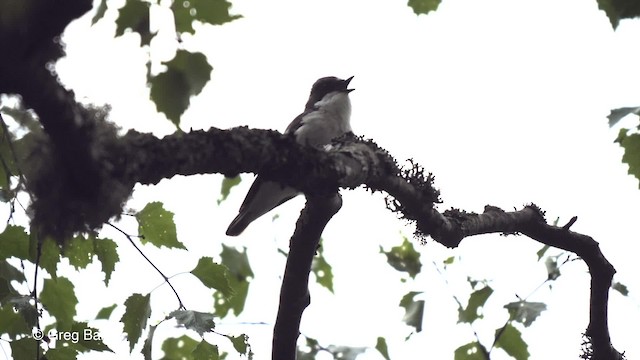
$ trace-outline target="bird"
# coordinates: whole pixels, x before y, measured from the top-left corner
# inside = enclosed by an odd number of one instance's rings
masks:
[[[352,131],[350,123],[351,105],[349,94],[353,89],[348,88],[353,76],[343,80],[333,76],[319,78],[313,85],[304,111],[295,118],[288,126],[285,131],[285,135],[293,136],[297,143],[318,148],[330,144],[332,139],[339,137]],[[298,190],[273,181],[268,181],[258,174],[239,209],[239,213],[230,224],[226,232],[226,236],[238,236],[255,220],[278,206],[300,194]]]

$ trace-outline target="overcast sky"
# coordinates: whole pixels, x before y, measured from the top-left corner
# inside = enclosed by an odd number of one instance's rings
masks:
[[[640,357],[635,329],[640,318],[637,254],[639,199],[638,181],[627,175],[620,148],[613,141],[619,129],[608,129],[606,116],[611,108],[638,105],[640,21],[622,21],[615,33],[595,1],[573,0],[517,1],[444,0],[437,12],[418,17],[401,1],[255,1],[234,1],[233,12],[245,17],[220,27],[197,27],[197,36],[185,36],[184,48],[205,53],[213,67],[212,80],[183,117],[182,129],[243,126],[282,130],[303,108],[311,85],[320,76],[354,77],[352,128],[356,133],[373,139],[401,160],[412,157],[435,175],[444,201],[439,210],[455,207],[480,213],[486,203],[510,210],[533,201],[547,211],[548,220],[578,218],[572,229],[593,237],[619,272],[615,279],[630,286],[629,299],[612,292],[610,310],[613,344],[632,358]],[[323,234],[325,254],[336,274],[336,295],[313,286],[312,303],[303,316],[302,332],[330,344],[374,347],[377,335],[386,337],[395,360],[421,354],[436,359],[453,358],[453,349],[473,339],[467,326],[456,326],[457,314],[452,293],[466,300],[465,276],[490,279],[496,292],[487,306],[487,317],[476,327],[484,341],[490,345],[494,330],[506,321],[501,306],[533,291],[547,277],[543,264],[536,264],[535,252],[542,246],[524,237],[479,236],[467,239],[454,251],[432,242],[421,248],[424,273],[415,281],[404,285],[378,252],[379,243],[389,249],[414,231],[385,210],[382,198],[360,190],[343,191],[344,205]],[[285,248],[304,198],[296,199],[276,210],[280,217],[272,223],[270,214],[251,225],[239,239],[223,235],[252,181],[250,174],[221,206],[216,206],[221,176],[209,175],[165,180],[155,187],[138,187],[129,206],[140,210],[147,201],[160,200],[176,215],[179,237],[191,251],[144,250],[167,275],[191,270],[200,256],[217,256],[221,243],[248,246],[256,277],[242,321],[264,322],[268,325],[234,326],[234,321],[223,322],[219,330],[248,332],[258,359],[270,358],[270,340],[284,260],[274,249]],[[163,135],[173,132],[174,126],[156,113],[145,85],[146,50],[139,50],[139,37],[132,33],[113,40],[116,0],[104,20],[90,28],[91,13],[72,24],[64,35],[68,56],[56,65],[62,81],[83,101],[114,106],[110,118],[120,126]],[[552,289],[540,289],[530,300],[549,303],[549,309],[524,335],[534,359],[577,358],[581,333],[587,325],[589,284],[585,266],[575,261]],[[94,268],[75,285],[80,298],[79,317],[90,319],[100,307],[122,302],[130,292],[150,292],[162,279],[116,234],[104,233],[119,241],[121,259],[109,290],[100,288],[101,277]],[[425,291],[425,331],[404,344],[409,329],[401,324],[400,296],[409,290]],[[174,56],[167,12],[154,7],[151,22],[161,30],[149,51],[157,64]],[[182,274],[173,280],[190,310],[207,311],[211,301],[194,278]],[[177,306],[167,285],[152,292],[153,323]],[[462,263],[447,274],[448,287],[432,266],[451,255],[462,256]],[[121,328],[113,325],[107,344],[124,355],[129,345],[121,341]],[[165,323],[156,333],[156,357],[162,337],[174,330]],[[124,229],[135,234],[136,224],[124,222]],[[362,359],[382,359],[373,350]],[[117,309],[111,319],[118,320],[124,309]],[[210,342],[225,342],[219,336]]]

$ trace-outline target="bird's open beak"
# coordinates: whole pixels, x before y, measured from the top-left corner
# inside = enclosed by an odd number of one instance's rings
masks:
[[[350,77],[345,80],[344,81],[346,92],[348,93],[356,89],[348,89],[348,86],[350,82],[353,78],[355,76],[352,76]]]

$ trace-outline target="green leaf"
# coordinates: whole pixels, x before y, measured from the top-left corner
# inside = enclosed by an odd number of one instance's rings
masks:
[[[232,4],[225,0],[193,0],[185,1],[175,0],[171,7],[174,13],[175,26],[178,33],[195,33],[192,24],[194,20],[215,25],[220,25],[242,17],[238,15],[230,15],[229,10]]]
[[[326,349],[333,355],[334,359],[343,360],[355,360],[359,355],[364,353],[368,349],[365,347],[355,347],[341,346],[329,345]]]
[[[13,288],[12,282],[15,281],[20,284],[26,281],[23,273],[12,265],[8,263],[6,259],[0,259],[0,304],[2,304],[9,299],[15,297],[18,293],[14,287]]]
[[[167,62],[163,62],[168,68],[176,70],[183,74],[189,87],[190,95],[198,95],[210,79],[212,68],[208,62],[206,57],[203,53],[197,52],[192,53],[185,50],[178,50],[173,59]]]
[[[608,117],[609,121],[609,126],[612,127],[617,123],[623,118],[631,114],[640,116],[640,107],[624,107],[622,108],[612,109],[607,117]]]
[[[251,356],[251,348],[249,343],[248,342],[248,337],[245,333],[234,337],[232,336],[227,336],[228,338],[231,342],[234,348],[240,355],[244,355]]]
[[[503,306],[507,309],[510,315],[510,319],[514,320],[523,324],[527,327],[530,326],[541,313],[542,311],[546,310],[546,303],[536,302],[519,301],[517,302],[513,302]]]
[[[215,289],[222,292],[227,297],[231,296],[233,292],[228,280],[227,275],[228,270],[226,266],[215,263],[211,257],[201,257],[196,267],[190,272],[195,276],[208,288]]]
[[[161,349],[164,351],[165,355],[162,360],[189,359],[191,358],[191,355],[196,348],[198,346],[199,342],[185,335],[178,338],[167,338],[163,343]]]
[[[63,276],[56,279],[45,279],[43,285],[43,289],[39,297],[44,307],[50,314],[56,318],[57,322],[57,331],[68,331],[73,323],[73,319],[76,314],[76,307],[78,300],[75,295],[73,283]]]
[[[116,20],[116,37],[123,35],[126,29],[130,29],[138,33],[141,37],[141,45],[148,45],[153,37],[153,35],[150,31],[150,21],[149,17],[150,3],[140,0],[127,0],[124,6],[119,10],[119,14]]]
[[[45,270],[50,274],[53,279],[57,279],[57,265],[60,260],[60,249],[57,243],[51,238],[48,237],[43,240],[41,250],[40,263],[40,267]]]
[[[102,270],[105,275],[104,281],[106,286],[108,286],[111,276],[111,275],[115,269],[115,264],[119,262],[119,256],[117,250],[117,244],[112,240],[107,238],[103,239],[95,238],[94,241],[94,247],[95,253],[98,259],[102,265]]]
[[[483,345],[478,342],[472,342],[467,344],[466,344],[457,348],[454,353],[454,360],[486,360],[488,357],[484,355],[488,353],[487,352]]]
[[[509,323],[503,328],[497,329],[495,337],[496,339],[494,347],[503,349],[510,356],[518,360],[527,360],[529,357],[528,347],[522,338],[520,331],[514,327]]]
[[[11,350],[11,354],[14,359],[37,359],[37,348],[40,348],[40,352],[42,355],[42,348],[32,337],[28,336],[21,339],[12,341],[10,343]]]
[[[0,278],[5,279],[9,281],[16,281],[19,283],[26,281],[26,279],[22,271],[19,270],[12,265],[7,262],[6,259],[0,259]]]
[[[405,314],[403,320],[406,324],[415,328],[416,328],[416,332],[420,332],[422,329],[422,324],[424,312],[424,307],[425,303],[424,300],[419,300],[417,301],[413,298],[417,295],[421,294],[423,292],[410,292],[403,296],[399,306],[405,308]]]
[[[144,329],[146,328],[147,322],[151,314],[150,301],[150,294],[144,295],[134,293],[125,302],[125,312],[120,321],[124,324],[124,331],[127,335],[127,338],[130,344],[130,350],[131,352],[139,339]]]
[[[459,309],[459,317],[458,322],[471,323],[477,319],[483,317],[483,315],[479,313],[479,309],[484,306],[484,305],[493,292],[493,290],[490,286],[486,286],[482,288],[471,293],[466,309]]]
[[[603,10],[609,19],[610,23],[611,23],[613,28],[616,29],[620,20],[619,15],[615,8],[612,4],[612,0],[597,0],[598,4],[600,10]]]
[[[29,295],[19,295],[17,296],[9,297],[7,303],[12,305],[15,310],[20,314],[26,323],[28,328],[32,328],[36,326],[38,316],[38,312],[35,307],[31,302],[33,298]]]
[[[0,334],[8,334],[11,339],[16,339],[17,336],[21,335],[30,334],[31,331],[24,319],[18,312],[13,309],[13,306],[7,304],[0,308]]]
[[[545,260],[545,264],[548,274],[548,280],[556,280],[561,274],[559,268],[558,261],[557,263],[558,257],[559,256],[550,256]]]
[[[327,289],[332,293],[334,292],[333,285],[333,277],[332,268],[323,255],[323,250],[321,246],[318,251],[316,256],[313,258],[311,270],[312,270],[316,278],[316,282]]]
[[[107,0],[101,0],[99,5],[96,11],[96,13],[92,19],[91,24],[94,25],[101,19],[103,18],[106,12],[107,8]]]
[[[145,360],[151,360],[152,358],[152,345],[153,339],[157,326],[152,325],[150,328],[148,335],[144,343],[142,351],[143,356]]]
[[[7,259],[13,257],[23,260],[30,260],[29,244],[30,242],[29,236],[26,232],[24,227],[11,225],[7,225],[4,231],[0,235],[0,259]]]
[[[244,248],[241,252],[234,248],[222,244],[222,251],[220,255],[222,265],[226,266],[230,274],[234,277],[240,280],[243,280],[254,277],[246,251],[248,249]]]
[[[214,318],[213,314],[195,311],[187,310],[176,310],[172,312],[171,311],[170,316],[175,318],[178,324],[190,330],[194,330],[202,337],[204,333],[211,332],[215,327]]]
[[[98,313],[96,316],[96,319],[109,319],[113,311],[116,307],[118,305],[114,304],[113,305],[106,307],[102,308]]]
[[[389,252],[385,252],[381,246],[380,248],[380,252],[385,254],[387,258],[387,262],[395,269],[401,272],[407,272],[412,279],[421,271],[420,253],[416,252],[412,243],[407,238],[403,236],[403,243],[399,246],[393,247]]]
[[[620,293],[624,296],[628,296],[629,292],[627,286],[619,282],[615,282],[612,284],[612,288]]]
[[[377,340],[375,348],[386,360],[390,360],[390,357],[388,351],[388,347],[386,341],[383,337],[378,337]]]
[[[219,317],[225,317],[232,309],[234,313],[237,316],[243,311],[248,293],[249,286],[249,282],[245,280],[238,280],[232,276],[228,278],[230,286],[233,290],[233,295],[228,296],[219,291],[213,293],[215,314]]]
[[[77,359],[78,352],[75,348],[69,347],[55,347],[57,348],[52,348],[46,351],[45,355],[47,360],[64,360]]]
[[[136,218],[139,224],[139,232],[144,236],[141,240],[142,244],[150,243],[159,248],[163,246],[171,248],[187,249],[177,238],[176,227],[173,218],[173,213],[164,209],[162,202],[151,202],[146,205],[143,210],[136,214]]]
[[[600,9],[604,11],[608,17],[614,29],[618,26],[619,21],[622,19],[628,19],[640,17],[640,3],[634,0],[597,0]]]
[[[633,176],[640,180],[640,134],[628,134],[628,129],[621,129],[617,139],[615,140],[624,148],[624,154],[622,159],[623,163],[628,164],[629,168],[628,173]]]
[[[155,104],[157,110],[165,114],[168,119],[177,126],[179,126],[180,117],[188,107],[190,102],[190,97],[188,84],[186,79],[183,74],[173,69],[168,69],[167,71],[159,74],[151,79],[150,84],[151,89],[150,94],[151,99]]]
[[[194,360],[216,360],[220,359],[220,357],[217,346],[210,344],[203,339],[195,348],[192,353]]]
[[[173,59],[168,62],[163,62],[167,67],[166,71],[151,78],[150,84],[151,88],[150,96],[156,106],[157,110],[165,114],[170,121],[179,126],[180,117],[189,106],[191,96],[199,94],[209,80],[211,74],[212,68],[207,61],[206,56],[200,52],[192,53],[185,50],[179,50]]]
[[[12,357],[15,359],[37,359],[37,351],[36,349],[41,346],[31,337],[29,336],[18,340],[11,341],[10,344]],[[40,353],[42,353],[42,349],[40,349]]]
[[[451,256],[449,257],[443,261],[443,265],[446,267],[448,265],[450,265],[454,263],[455,259],[455,257],[453,256]]]
[[[69,262],[76,270],[85,268],[92,262],[94,253],[94,244],[92,239],[87,239],[82,236],[76,236],[70,240],[65,247],[64,256],[68,258]]]
[[[442,0],[408,0],[408,6],[411,7],[416,15],[427,14],[432,11],[435,11],[438,7],[441,1]]]
[[[541,249],[536,252],[538,259],[539,262],[541,259],[548,250],[551,247],[548,245],[544,245]]]
[[[224,177],[221,186],[221,195],[219,199],[217,201],[217,205],[219,205],[224,201],[225,201],[230,193],[230,190],[241,182],[241,178],[240,176],[236,176],[232,178],[226,177]]]
[[[97,329],[88,326],[87,322],[77,322],[72,325],[71,331],[79,335],[77,341],[63,341],[62,345],[74,348],[80,352],[95,351],[106,351],[113,352],[102,340],[100,333]]]

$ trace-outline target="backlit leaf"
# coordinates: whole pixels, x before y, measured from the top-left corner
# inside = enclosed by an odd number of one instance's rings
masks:
[[[105,275],[104,281],[106,286],[108,286],[111,276],[111,275],[115,269],[115,265],[119,260],[119,256],[117,250],[117,244],[113,240],[105,238],[101,239],[96,238],[94,241],[94,247],[95,253],[98,259],[102,265],[102,270]]]
[[[31,336],[27,336],[18,340],[10,341],[11,354],[14,359],[37,359],[37,348],[41,346]],[[42,349],[40,349],[40,353],[42,354]]]
[[[223,178],[221,186],[221,195],[219,199],[217,200],[217,204],[219,205],[225,200],[226,200],[229,194],[231,189],[241,183],[241,178],[240,176],[236,176],[232,178],[226,177]]]
[[[392,248],[386,253],[381,246],[380,248],[380,252],[385,254],[387,258],[387,262],[395,269],[399,271],[408,273],[411,278],[414,278],[421,271],[420,253],[417,252],[412,244],[407,237],[403,237],[403,243],[400,245]]]
[[[116,307],[118,305],[114,304],[113,305],[106,307],[102,308],[98,313],[96,316],[96,319],[109,319],[113,311]]]
[[[83,236],[76,236],[70,240],[65,247],[64,256],[68,258],[70,264],[77,270],[86,268],[92,261],[94,253],[94,247],[92,239],[87,239]]]
[[[328,263],[323,255],[322,247],[320,247],[317,252],[316,256],[313,258],[312,265],[311,269],[315,276],[316,282],[327,289],[333,293],[333,274],[331,265]]]
[[[147,338],[145,340],[143,347],[142,352],[144,359],[145,360],[152,360],[152,347],[153,339],[157,326],[152,325],[150,328]]]
[[[202,340],[195,348],[192,353],[194,360],[217,360],[221,358],[218,351],[218,347],[209,343],[204,340]]]
[[[56,318],[57,322],[56,329],[59,331],[68,331],[73,323],[73,319],[76,314],[76,307],[78,300],[75,295],[73,283],[63,276],[56,279],[44,279],[43,288],[39,297],[44,307],[50,314]]]
[[[107,0],[101,0],[99,5],[96,11],[96,13],[92,19],[91,24],[94,25],[105,15],[107,8]]]
[[[246,334],[242,334],[234,337],[232,336],[228,336],[228,338],[232,343],[234,348],[239,354],[244,355],[251,356],[251,350],[250,345],[248,342],[248,337]]]
[[[189,359],[191,358],[191,355],[196,348],[198,346],[199,342],[185,335],[178,338],[167,338],[163,343],[161,349],[164,351],[165,355],[162,360]]]
[[[411,7],[416,15],[427,14],[432,11],[435,11],[438,7],[441,1],[442,0],[408,0],[408,6]]]
[[[206,286],[209,288],[219,290],[228,297],[232,295],[233,291],[229,284],[227,277],[227,268],[223,265],[215,263],[211,257],[202,257],[195,268],[190,272],[195,276]]]
[[[550,256],[545,260],[545,264],[548,274],[548,280],[556,280],[561,274],[559,268],[558,261],[558,257],[556,256]]]
[[[140,240],[143,244],[150,243],[158,247],[162,247],[186,249],[184,245],[177,239],[176,227],[173,218],[173,213],[164,209],[162,202],[150,202],[142,210],[136,214],[136,218],[139,224],[139,233],[144,237]]]
[[[454,360],[486,360],[488,357],[484,355],[488,353],[487,352],[483,345],[477,342],[472,342],[467,344],[466,344],[457,348],[454,353]]]
[[[627,129],[621,129],[617,138],[616,141],[618,143],[622,146],[624,150],[624,154],[622,159],[623,163],[625,163],[629,165],[628,173],[633,176],[637,179],[640,179],[640,134],[635,133],[629,134]]]
[[[175,318],[178,324],[183,326],[188,329],[196,331],[201,337],[203,334],[212,331],[215,327],[214,318],[213,314],[200,312],[196,311],[186,310],[176,310],[172,312],[169,315]]]
[[[422,326],[424,311],[424,307],[425,303],[424,300],[416,300],[413,298],[423,292],[410,292],[403,296],[399,306],[405,308],[405,314],[403,320],[406,324],[415,328],[417,333],[422,330]]]
[[[29,243],[29,236],[22,226],[7,225],[4,231],[0,235],[0,259],[7,259],[13,257],[24,260],[30,260]]]
[[[473,323],[476,319],[484,317],[480,314],[479,309],[483,307],[487,300],[493,292],[493,288],[486,286],[482,288],[471,293],[466,309],[459,309],[459,317],[458,322],[469,323]]]
[[[189,1],[174,0],[173,4],[170,8],[173,10],[176,29],[177,32],[181,33],[185,32],[190,33],[195,33],[192,24],[196,20],[204,23],[208,23],[212,25],[220,25],[242,17],[238,15],[230,15],[229,10],[232,4],[225,0],[187,0]]]
[[[388,349],[386,341],[383,337],[378,337],[377,340],[375,348],[386,360],[390,360]]]
[[[125,5],[119,10],[118,17],[116,20],[116,37],[124,34],[125,30],[130,29],[138,33],[141,37],[141,41],[142,45],[148,45],[150,42],[153,35],[150,31],[150,22],[149,13],[150,5],[148,2],[140,0],[126,0]]]
[[[609,127],[613,126],[620,121],[620,120],[628,115],[632,114],[640,116],[640,107],[624,107],[622,108],[612,109],[607,117],[608,117],[609,121]]]
[[[150,79],[150,83],[151,91],[150,95],[158,110],[166,115],[168,119],[178,126],[180,121],[180,117],[188,107],[190,102],[190,97],[199,94],[210,79],[212,67],[208,63],[205,55],[199,52],[193,53],[183,50],[178,50],[174,58],[167,62],[162,63],[167,66],[167,70]]]
[[[505,308],[508,309],[510,315],[510,319],[514,320],[523,324],[527,327],[530,326],[541,313],[542,311],[546,310],[546,303],[535,302],[519,301],[518,302],[514,302],[504,305]]]
[[[496,337],[495,347],[503,349],[506,353],[517,360],[526,360],[529,358],[528,345],[524,341],[519,330],[509,323],[503,328],[496,330],[495,339]]]
[[[619,282],[615,282],[612,284],[612,288],[620,293],[624,296],[628,296],[629,292],[627,286]]]
[[[146,328],[147,322],[151,314],[150,301],[150,294],[144,295],[145,296],[136,293],[131,295],[125,302],[125,312],[120,320],[124,326],[124,331],[127,335],[127,338],[130,344],[130,350],[131,352],[139,339],[144,329]]]
[[[31,334],[31,329],[30,329],[24,319],[18,312],[14,310],[12,304],[6,304],[2,307],[0,307],[0,334],[7,334],[10,338],[15,339],[19,335]]]

